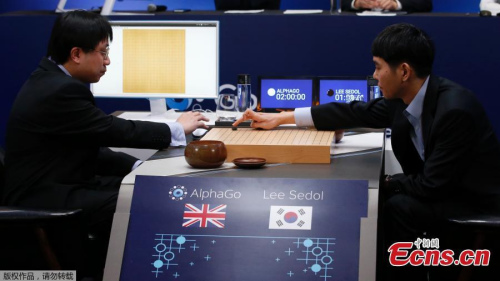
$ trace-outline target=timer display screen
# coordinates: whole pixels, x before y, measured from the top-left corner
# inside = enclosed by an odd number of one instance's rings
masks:
[[[309,107],[312,105],[313,95],[313,79],[260,79],[260,98],[261,108],[266,109],[274,109],[278,108],[285,109],[292,109],[300,107]]]
[[[319,84],[319,103],[323,104],[332,102],[349,103],[353,101],[361,101],[368,102],[368,85],[366,79],[355,80],[351,79],[341,80],[343,79],[320,79]]]

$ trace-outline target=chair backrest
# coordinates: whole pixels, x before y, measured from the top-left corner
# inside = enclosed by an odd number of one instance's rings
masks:
[[[5,172],[4,159],[5,153],[2,147],[0,147],[0,205],[2,202],[4,185],[5,183]]]
[[[2,166],[3,168],[4,163],[4,159],[5,153],[4,149],[0,146],[0,163]]]

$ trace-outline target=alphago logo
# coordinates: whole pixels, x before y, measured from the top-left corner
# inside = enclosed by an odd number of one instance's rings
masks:
[[[176,201],[180,201],[186,198],[187,194],[187,189],[183,186],[178,185],[173,187],[172,187],[169,192],[169,195],[171,199]]]
[[[272,97],[273,96],[276,94],[276,90],[273,88],[269,88],[267,92],[268,95]]]

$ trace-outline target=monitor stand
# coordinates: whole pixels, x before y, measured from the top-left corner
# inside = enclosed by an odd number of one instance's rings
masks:
[[[111,15],[112,13],[115,2],[115,0],[105,0],[101,11],[101,15]]]
[[[163,115],[167,113],[167,109],[166,100],[165,98],[149,98],[151,114],[151,116],[158,116]]]
[[[67,0],[59,0],[58,4],[56,8],[55,12],[60,13],[61,13],[68,11],[64,9],[64,8],[66,4]]]
[[[172,109],[171,110],[167,110],[167,106],[166,99],[164,98],[149,98],[150,106],[150,113],[148,114],[148,118],[151,119],[160,119],[158,118],[172,119],[176,120],[178,117],[179,113]]]
[[[101,15],[111,15],[113,8],[114,5],[116,0],[105,0],[103,6],[101,10]],[[69,10],[64,8],[66,4],[67,0],[59,0],[55,12],[58,13],[63,13],[69,11],[74,10],[76,9],[73,9]]]

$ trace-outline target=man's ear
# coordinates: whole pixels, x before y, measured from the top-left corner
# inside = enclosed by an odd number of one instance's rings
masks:
[[[80,63],[81,58],[83,51],[81,48],[77,47],[73,47],[70,52],[70,60],[74,61],[76,63]]]
[[[413,71],[413,70],[409,64],[407,63],[402,63],[400,66],[401,74],[401,78],[403,82],[404,82],[408,81]]]

